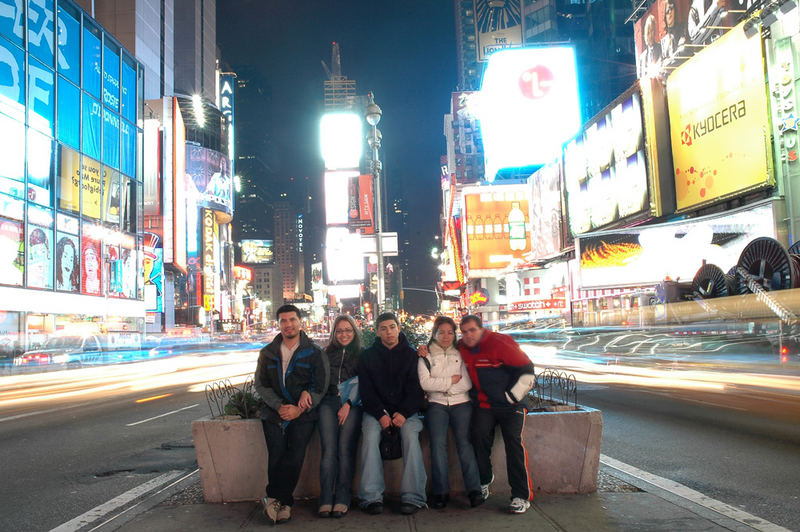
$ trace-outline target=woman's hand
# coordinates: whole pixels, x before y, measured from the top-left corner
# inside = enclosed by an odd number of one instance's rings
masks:
[[[346,402],[338,411],[337,415],[339,424],[341,426],[344,424],[350,412],[351,407],[350,403]]]
[[[462,378],[460,374],[456,374],[458,375],[452,375],[451,380],[451,384],[455,384],[459,382]]]
[[[429,353],[429,350],[427,345],[423,344],[419,346],[418,345],[417,352],[420,357],[427,357]]]

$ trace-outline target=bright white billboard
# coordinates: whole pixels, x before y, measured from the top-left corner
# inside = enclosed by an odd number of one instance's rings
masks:
[[[326,232],[325,253],[325,262],[326,284],[336,284],[362,282],[365,277],[364,257],[361,252],[361,233],[350,233],[346,227],[329,227]]]
[[[503,168],[527,166],[548,163],[559,154],[562,144],[579,132],[581,123],[574,48],[565,46],[499,50],[491,55],[483,81],[480,100],[480,118],[486,163],[486,180],[492,182],[498,170]]]
[[[350,195],[350,178],[359,176],[359,171],[339,171],[337,172],[325,172],[324,177],[325,207],[326,225],[341,225],[346,226],[350,221],[349,215]]]
[[[321,149],[326,169],[330,170],[339,169],[351,169],[358,168],[362,153],[363,141],[361,117],[354,113],[327,113],[321,118],[320,127]]]

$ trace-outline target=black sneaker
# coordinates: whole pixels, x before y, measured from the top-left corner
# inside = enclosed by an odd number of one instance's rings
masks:
[[[372,502],[362,507],[362,510],[366,513],[370,515],[377,515],[383,513],[383,506],[382,502]]]
[[[449,494],[434,494],[432,497],[431,507],[435,509],[442,509],[446,507],[449,500]]]
[[[404,515],[412,515],[418,512],[422,507],[411,503],[402,503],[400,507],[400,513]]]
[[[482,492],[478,490],[475,490],[467,494],[472,508],[479,506],[484,503],[486,499],[483,496]]]

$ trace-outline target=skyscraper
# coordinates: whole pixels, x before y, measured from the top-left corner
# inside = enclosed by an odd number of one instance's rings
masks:
[[[338,43],[332,42],[332,55],[330,69],[323,61],[323,65],[326,71],[327,79],[323,82],[324,94],[324,107],[326,112],[341,110],[348,110],[352,108],[356,101],[356,81],[348,79],[348,77],[342,74],[340,52]]]

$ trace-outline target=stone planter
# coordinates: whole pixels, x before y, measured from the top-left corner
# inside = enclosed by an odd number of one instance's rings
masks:
[[[528,413],[523,439],[528,454],[529,468],[535,491],[549,493],[587,493],[596,491],[602,433],[602,413],[598,410],[578,405],[577,409]],[[228,419],[204,419],[193,422],[192,427],[205,502],[230,502],[258,500],[264,496],[267,479],[267,451],[260,420]],[[309,444],[303,468],[295,493],[296,498],[316,498],[319,492],[320,443],[316,430]],[[496,493],[509,493],[504,447],[498,427],[491,460],[496,478],[491,490]],[[399,494],[402,469],[402,460],[384,462],[386,494]],[[449,434],[449,474],[452,493],[464,491],[455,445]],[[430,450],[427,430],[422,430],[421,442],[426,469],[430,473]],[[358,464],[352,489],[357,492],[360,474]]]

